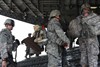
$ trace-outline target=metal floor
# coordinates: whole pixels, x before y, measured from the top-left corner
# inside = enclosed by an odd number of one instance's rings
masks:
[[[72,48],[72,49],[67,51],[68,52],[64,51],[66,52],[63,52],[63,59],[62,57],[63,61],[63,67],[81,67],[79,63],[80,59],[80,54],[79,49],[77,46],[76,48]],[[17,67],[47,67],[47,60],[48,62],[47,56],[39,56],[41,57],[36,57],[29,59],[27,59],[23,61],[19,62]],[[100,62],[97,63],[99,63],[99,67],[100,67]],[[100,57],[100,56],[99,55],[99,57]],[[99,59],[100,61],[100,58]]]

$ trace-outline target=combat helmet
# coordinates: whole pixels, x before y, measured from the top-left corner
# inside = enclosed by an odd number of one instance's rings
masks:
[[[13,26],[15,25],[14,20],[10,19],[7,19],[4,23],[4,25],[9,24]]]
[[[61,15],[60,11],[58,10],[52,10],[49,16],[49,18]]]

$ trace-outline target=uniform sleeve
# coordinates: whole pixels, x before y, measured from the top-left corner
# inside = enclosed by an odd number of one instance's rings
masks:
[[[55,31],[57,34],[59,38],[55,41],[60,42],[60,40],[61,40],[66,43],[70,44],[70,42],[68,38],[64,33],[64,32],[61,27],[55,24],[54,23]]]
[[[95,32],[96,35],[100,35],[100,16],[96,16],[96,18],[92,17],[95,19],[93,24]]]
[[[96,35],[100,35],[100,22],[98,22],[97,24],[96,22],[95,29]]]
[[[7,34],[4,32],[3,31],[0,35],[0,39],[1,43],[0,41],[0,46],[1,58],[3,59],[8,57],[7,48]]]

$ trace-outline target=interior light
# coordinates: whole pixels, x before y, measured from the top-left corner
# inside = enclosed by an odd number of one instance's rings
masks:
[[[96,9],[98,7],[95,6],[93,7],[90,8],[92,9]]]

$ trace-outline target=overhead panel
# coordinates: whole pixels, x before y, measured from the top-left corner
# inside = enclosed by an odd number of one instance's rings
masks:
[[[9,9],[8,5],[5,4],[3,0],[0,0],[0,7],[4,10],[10,10],[10,7]]]
[[[33,5],[37,8],[40,6],[38,6],[39,4],[38,5],[39,0],[30,0]]]
[[[96,0],[90,0],[89,2],[90,4],[95,5],[96,4]]]
[[[65,3],[67,5],[71,4],[70,3],[70,0],[65,0],[64,4]]]
[[[33,5],[35,4],[31,4],[33,3],[29,0],[23,0],[28,7],[36,14],[38,15],[36,16],[42,16],[42,13]]]
[[[97,2],[100,6],[100,0],[97,0]]]
[[[40,9],[44,15],[50,15],[48,14],[52,11],[51,10],[55,9],[59,9],[59,0],[41,0],[39,1],[40,7]]]
[[[70,0],[71,2],[71,4],[76,5],[77,0]]]
[[[84,2],[84,0],[77,0],[78,4],[76,5],[82,5]]]
[[[8,6],[10,8],[10,12],[11,11],[18,13],[22,13],[20,9],[11,1],[13,0],[4,0],[4,1]]]
[[[10,8],[14,11],[16,12],[14,13],[22,13],[20,9],[13,3],[12,2],[12,7]]]
[[[100,8],[100,0],[0,0],[0,10],[3,10],[9,12],[7,13],[12,12],[11,14],[16,13],[14,14],[19,14],[23,15],[23,20],[27,21],[26,20],[26,19],[29,20],[28,16],[29,18],[29,16],[32,17],[34,16],[35,18],[36,19],[41,16],[43,16],[47,18],[52,10],[56,9],[60,10],[64,18],[65,17],[69,22],[69,18],[70,20],[74,17],[78,16],[79,14],[81,5],[86,2],[90,3],[90,5],[94,7],[95,6],[98,8],[94,10],[97,11],[99,14]]]
[[[22,0],[12,0],[13,3],[16,4],[17,8],[18,7],[23,13],[24,11],[26,8],[26,7],[23,2]]]

